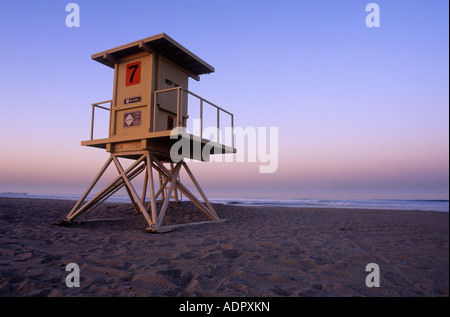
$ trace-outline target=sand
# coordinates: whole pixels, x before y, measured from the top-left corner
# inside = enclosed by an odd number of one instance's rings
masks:
[[[440,212],[287,208],[214,205],[219,217],[230,220],[226,222],[179,227],[175,232],[163,234],[150,234],[145,231],[146,223],[142,215],[135,215],[129,204],[105,204],[86,216],[83,225],[70,227],[57,226],[53,224],[65,217],[75,202],[71,201],[0,198],[0,296],[171,296],[221,297],[374,296],[449,296],[449,214]],[[171,203],[167,212],[168,223],[205,220],[204,215],[189,202]],[[80,269],[80,287],[66,287],[66,266],[70,263],[77,263]],[[380,272],[380,287],[366,287],[366,278],[371,272],[364,271],[369,262],[378,264]]]

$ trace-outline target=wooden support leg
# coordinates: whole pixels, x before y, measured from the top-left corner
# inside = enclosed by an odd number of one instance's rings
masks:
[[[133,197],[132,192],[131,194],[130,190],[128,186],[125,186],[125,188],[126,190],[132,205],[135,212],[135,214],[139,214],[140,212],[139,208]],[[114,154],[113,158],[114,164],[115,162],[116,167],[118,170],[119,174],[121,173],[119,169],[120,164],[118,159]],[[119,167],[118,165],[119,163]]]
[[[111,190],[103,197],[90,207],[89,208],[90,211],[94,210],[97,206],[101,204],[110,197],[122,188],[125,184],[121,178],[119,178],[117,185]],[[138,176],[144,169],[146,167],[141,165],[139,168],[137,168],[131,172],[129,177],[130,181],[134,179],[137,175]]]
[[[158,160],[154,158],[154,163],[155,163],[154,167],[173,179],[176,184],[175,186],[184,194],[199,208],[207,214],[211,219],[215,221],[219,220],[219,218],[213,209],[210,210],[201,203],[190,190],[185,187],[180,181],[173,177],[172,173]],[[195,181],[197,188],[201,188],[200,187],[196,181]],[[206,197],[202,191],[201,193],[202,197]],[[192,171],[191,174],[192,176]]]
[[[169,178],[166,178],[164,182],[160,185],[160,189],[158,191],[155,196],[155,200],[156,199],[159,197],[160,193],[163,200],[164,198],[164,196],[162,195],[166,186],[167,186],[168,181],[169,183]]]
[[[83,204],[86,198],[89,194],[98,181],[104,173],[112,161],[112,157],[110,157],[101,169],[89,186],[85,192],[72,209],[69,213],[67,217],[68,218],[76,211],[81,204]]]
[[[192,172],[186,163],[183,160],[183,166],[194,184],[199,192],[208,208],[214,216],[218,221],[219,218],[216,213],[200,186],[194,176]]]
[[[169,188],[160,212],[157,223],[157,228],[160,226],[165,215],[171,195],[175,187],[176,183],[176,179],[178,175],[181,166],[181,162],[179,162],[173,170],[173,174],[171,177],[167,175],[167,180],[170,177],[171,184]]]
[[[148,153],[146,153],[146,157],[148,174],[149,191],[150,201],[150,205],[149,207],[151,211],[151,214],[153,226],[151,226],[151,230],[155,225],[156,227],[157,216],[156,201],[154,189],[154,183],[152,169],[153,162],[152,161],[152,157],[153,156]]]
[[[145,204],[146,193],[147,189],[148,179],[148,170],[149,169],[145,168],[145,172],[144,181],[143,190],[141,200],[142,198],[142,204]],[[146,164],[147,166],[147,161]]]
[[[117,158],[113,155],[113,160],[122,178],[135,201],[138,206],[139,210],[143,213],[145,218],[150,226],[150,227],[154,227],[155,221],[154,223],[148,214],[146,209],[139,198],[134,188],[128,178],[120,163]],[[141,161],[145,159],[147,157],[144,155],[137,161]]]
[[[179,199],[178,195],[178,191],[176,187],[174,190],[174,198],[176,203],[178,203],[181,198]],[[174,169],[174,167],[173,162],[170,163],[171,167],[172,172]],[[177,177],[178,181],[180,179],[179,174],[178,172]]]
[[[90,200],[81,207],[79,207],[80,203],[77,203],[77,209],[73,208],[73,209],[65,219],[64,222],[70,222],[98,203],[100,201],[111,194],[111,192],[118,190],[118,188],[124,186],[125,184],[122,176],[119,176],[113,180],[113,181]],[[80,200],[79,202],[83,202],[85,198],[89,193],[97,182],[108,166],[110,162],[115,159],[112,155],[104,167],[99,173],[97,177]],[[134,178],[136,176],[142,171],[138,166],[142,161],[142,158],[131,165],[126,171],[126,173],[130,173],[130,177]],[[135,169],[137,167],[139,168]]]

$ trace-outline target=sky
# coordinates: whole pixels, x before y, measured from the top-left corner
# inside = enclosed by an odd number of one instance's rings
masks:
[[[357,199],[366,198],[449,199],[449,4],[447,0],[378,1],[380,27],[367,27],[366,22],[368,0],[283,0],[277,1],[257,0],[87,1],[74,1],[80,7],[80,27],[66,27],[66,6],[70,0],[10,1],[0,0],[1,71],[0,102],[2,122],[0,126],[0,192],[20,192],[58,194],[81,194],[110,155],[103,150],[80,146],[80,141],[89,139],[92,103],[112,98],[113,70],[90,59],[91,55],[124,44],[164,32],[215,68],[215,73],[201,76],[200,81],[190,80],[188,89],[233,113],[235,126],[246,128],[266,128],[268,139],[270,127],[277,128],[277,144],[265,149],[277,164],[274,173],[260,173],[260,168],[270,162],[189,162],[201,186],[210,197],[295,199],[302,198]],[[237,148],[248,157],[248,148]]]

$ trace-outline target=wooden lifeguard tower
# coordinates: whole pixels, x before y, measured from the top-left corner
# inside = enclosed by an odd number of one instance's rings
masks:
[[[147,232],[164,232],[174,228],[163,227],[162,223],[171,197],[179,191],[190,200],[213,221],[219,221],[219,218],[184,160],[186,158],[204,161],[209,161],[209,154],[220,154],[235,153],[233,137],[233,114],[189,91],[188,86],[189,77],[199,81],[200,75],[214,72],[214,68],[179,44],[167,35],[163,33],[92,55],[92,59],[114,69],[113,99],[92,104],[91,133],[90,140],[82,141],[80,145],[104,149],[111,154],[87,189],[61,224],[72,223],[81,215],[97,206],[119,190],[125,188],[136,213],[142,213],[149,226]],[[217,128],[218,130],[220,113],[230,117],[231,145],[221,144],[219,138],[212,140],[202,138],[203,122],[203,112],[205,107],[212,107],[217,113]],[[188,96],[198,100],[200,119],[200,135],[188,134],[185,129],[188,119]],[[94,115],[96,107],[109,111],[109,134],[108,138],[94,139]],[[91,198],[86,199],[112,162],[118,170],[118,176]],[[203,199],[203,203],[182,183],[179,176],[183,167]],[[177,151],[175,160],[172,146],[180,141],[186,141],[193,150],[187,155]],[[143,172],[145,173],[142,195],[139,197],[131,181]],[[134,161],[128,168],[124,169],[119,159],[130,159]],[[153,169],[159,174],[158,187],[154,184]],[[163,201],[159,209],[156,202],[159,196]],[[147,188],[150,201],[146,202]]]

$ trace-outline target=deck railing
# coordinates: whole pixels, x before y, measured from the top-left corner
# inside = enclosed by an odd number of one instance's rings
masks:
[[[216,126],[217,134],[216,139],[217,143],[220,143],[220,116],[221,112],[224,113],[230,117],[231,141],[231,147],[234,148],[234,118],[233,114],[209,101],[190,91],[181,87],[175,87],[173,88],[159,90],[154,92],[154,105],[158,104],[157,100],[159,94],[167,93],[173,91],[177,91],[177,98],[175,127],[183,127],[183,92],[196,98],[199,100],[200,124],[200,138],[203,138],[204,112],[204,106],[207,105],[216,109]],[[91,104],[92,108],[91,123],[90,140],[94,140],[94,128],[95,108],[99,108],[104,110],[111,111],[112,100],[103,101]],[[155,132],[156,124],[156,107],[153,107],[152,120],[153,132]],[[101,105],[109,103],[109,108]]]
[[[106,100],[108,101],[104,101],[91,104],[92,108],[91,123],[90,140],[93,140],[94,126],[95,108],[100,108],[105,110],[110,111],[112,100]],[[108,103],[110,104],[110,108],[107,108],[103,106],[99,106],[102,104],[105,104]]]
[[[219,138],[220,134],[220,113],[222,112],[226,114],[230,117],[231,139],[231,147],[234,148],[234,118],[233,114],[196,94],[190,91],[179,86],[177,87],[155,91],[154,94],[154,104],[157,105],[158,104],[157,100],[159,94],[166,93],[173,91],[177,91],[177,99],[176,127],[183,127],[183,92],[196,98],[199,100],[200,112],[200,138],[203,138],[204,105],[208,105],[216,109],[216,124],[217,134],[216,139],[217,143],[221,143]],[[153,127],[156,127],[156,107],[154,107],[153,116]],[[190,106],[192,107],[192,103]]]

